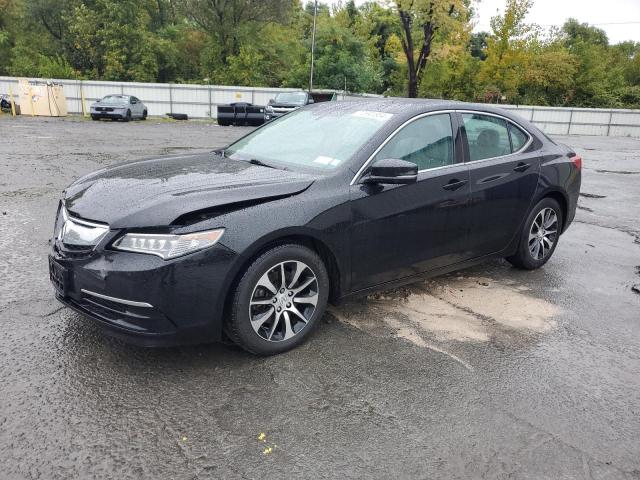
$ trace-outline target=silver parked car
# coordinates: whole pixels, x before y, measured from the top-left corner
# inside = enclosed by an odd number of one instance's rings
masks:
[[[147,108],[141,100],[134,96],[126,95],[108,95],[91,105],[90,113],[93,120],[98,120],[102,118],[109,118],[113,120],[121,119],[125,121],[128,121],[134,118],[139,118],[143,120],[147,119]]]

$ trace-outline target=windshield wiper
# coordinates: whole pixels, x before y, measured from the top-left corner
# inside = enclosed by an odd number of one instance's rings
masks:
[[[263,162],[261,160],[255,159],[248,159],[250,160],[245,160],[249,163],[254,165],[263,166],[269,168],[273,168],[275,169],[276,167]]]

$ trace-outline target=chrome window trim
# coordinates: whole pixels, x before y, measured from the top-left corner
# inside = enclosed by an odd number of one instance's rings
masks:
[[[441,110],[428,112],[420,114],[409,119],[395,129],[387,138],[383,143],[379,145],[376,149],[357,171],[349,185],[351,186],[356,184],[360,179],[362,174],[369,165],[373,159],[385,145],[398,134],[404,127],[413,122],[425,117],[440,114],[450,114],[456,111],[452,109],[450,110]],[[419,170],[418,173],[459,165],[458,163],[454,163],[454,164],[437,167],[430,169]],[[452,134],[453,130],[453,124],[452,127]],[[454,154],[455,156],[455,149]]]
[[[476,114],[494,117],[499,118],[506,121],[507,123],[511,123],[522,131],[528,136],[528,140],[518,151],[510,153],[510,154],[492,157],[465,162],[465,164],[473,164],[478,162],[482,162],[490,160],[501,159],[514,155],[520,154],[521,153],[528,148],[533,141],[533,136],[526,129],[516,122],[502,115],[489,112],[478,111],[474,110],[456,110],[456,112],[462,114],[467,113]],[[464,121],[461,126],[464,127]],[[468,138],[467,140],[467,146],[468,144]],[[510,132],[509,135],[510,138]]]
[[[153,305],[146,302],[140,302],[122,299],[101,294],[84,289],[81,289],[81,292],[85,294],[109,301],[126,305],[130,306],[146,308],[153,308]]]
[[[499,114],[477,110],[463,109],[449,109],[422,113],[406,121],[394,130],[387,138],[370,156],[357,171],[349,185],[355,185],[360,180],[362,175],[373,159],[379,152],[399,131],[412,122],[424,117],[439,114],[450,113],[467,113],[483,115],[495,117],[502,119],[518,128],[528,136],[528,141],[518,151],[505,155],[470,161],[448,165],[427,169],[419,170],[418,174],[429,171],[437,170],[462,165],[466,165],[491,160],[500,159],[519,154],[526,150],[530,146],[533,141],[533,136],[530,132],[517,122],[509,118]]]

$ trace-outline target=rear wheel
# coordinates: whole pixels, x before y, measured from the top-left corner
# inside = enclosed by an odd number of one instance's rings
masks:
[[[269,250],[256,259],[247,269],[239,282],[234,294],[230,318],[226,326],[227,333],[232,340],[244,349],[254,354],[267,355],[280,353],[300,345],[311,333],[324,313],[327,304],[329,289],[329,278],[324,264],[319,256],[310,249],[300,245],[290,244],[275,247]]]
[[[563,223],[562,211],[557,201],[551,198],[543,198],[531,211],[524,225],[516,254],[506,259],[518,268],[531,270],[539,268],[546,263],[553,254],[557,245]]]
[[[130,110],[127,110],[127,111],[124,117],[123,116],[123,121],[128,122],[132,119],[132,115]]]
[[[147,114],[148,114],[146,109],[143,111],[142,120],[146,120],[147,118]]]

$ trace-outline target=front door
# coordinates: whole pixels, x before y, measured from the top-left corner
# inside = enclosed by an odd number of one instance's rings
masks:
[[[351,287],[355,291],[418,274],[462,260],[468,224],[467,208],[469,197],[468,167],[462,161],[457,124],[448,112],[418,117],[395,134],[374,157],[371,163],[387,158],[401,159],[417,163],[419,170],[417,183],[407,185],[388,185],[357,183],[351,187],[352,223],[351,239],[352,273]]]

